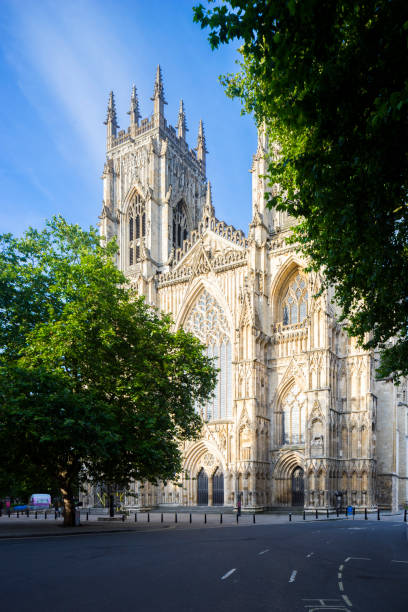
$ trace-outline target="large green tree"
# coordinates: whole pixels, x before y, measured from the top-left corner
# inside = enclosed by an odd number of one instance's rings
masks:
[[[407,202],[408,166],[408,2],[402,0],[231,0],[195,8],[195,20],[210,30],[209,41],[213,48],[236,39],[241,41],[240,72],[222,77],[228,95],[241,97],[245,111],[254,113],[258,124],[266,122],[270,139],[280,147],[278,159],[270,160],[268,175],[271,184],[281,185],[278,193],[269,197],[269,205],[286,210],[298,220],[293,237],[316,270],[323,270],[327,283],[333,284],[349,330],[367,348],[378,346],[383,349],[379,375],[408,374],[408,209]]]
[[[61,491],[65,508],[65,524],[72,525],[74,521],[74,501],[80,484],[87,480],[125,486],[133,479],[156,481],[173,479],[181,469],[180,443],[199,434],[202,425],[194,406],[209,399],[215,384],[216,370],[197,339],[181,330],[173,333],[171,319],[149,306],[128,288],[125,278],[113,263],[117,248],[115,243],[101,244],[96,231],[85,232],[59,218],[53,218],[42,232],[31,229],[20,239],[7,235],[0,236],[0,453],[1,469],[17,479],[26,479],[49,483]]]

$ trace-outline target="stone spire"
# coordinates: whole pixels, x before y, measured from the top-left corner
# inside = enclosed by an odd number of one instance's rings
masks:
[[[154,93],[151,99],[154,103],[154,115],[160,117],[164,117],[164,104],[168,104],[165,100],[163,83],[161,69],[160,64],[157,67],[156,77],[154,87]]]
[[[203,124],[202,120],[200,118],[197,145],[196,149],[197,153],[197,159],[201,161],[201,165],[204,175],[206,172],[206,155],[208,152],[206,148],[206,144],[204,131]]]
[[[185,141],[186,137],[186,133],[188,130],[186,122],[186,118],[183,100],[181,98],[180,103],[177,127],[178,138],[184,139]]]
[[[208,180],[207,184],[206,197],[205,204],[203,208],[203,217],[210,217],[208,218],[214,217],[215,213],[215,211],[212,202],[212,197],[211,184],[209,180]]]
[[[130,109],[127,114],[131,115],[130,116],[130,123],[131,133],[139,124],[139,120],[141,117],[139,110],[139,105],[137,93],[135,85],[133,85],[132,90],[131,96]]]
[[[104,123],[107,127],[107,146],[109,147],[111,144],[112,138],[116,137],[116,131],[119,126],[117,123],[117,120],[114,95],[112,90],[109,95],[109,99],[108,104],[106,121]]]

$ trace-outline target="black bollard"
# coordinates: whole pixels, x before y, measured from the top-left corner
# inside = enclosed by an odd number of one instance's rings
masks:
[[[149,524],[150,520],[150,513],[147,513],[147,521]]]
[[[36,510],[35,512],[35,519],[39,518],[38,517],[38,514]]]
[[[237,525],[239,521],[239,515],[237,512],[236,519]]]
[[[189,517],[189,521],[191,525],[192,522],[192,515],[190,512]]]
[[[353,521],[355,517],[355,507],[353,507]]]
[[[86,520],[89,521],[89,512],[87,512],[86,515]]]
[[[306,520],[306,513],[304,509],[303,514],[303,520]]]
[[[161,523],[163,523],[163,513],[161,513]]]
[[[45,521],[47,518],[47,513],[45,510],[44,517]]]
[[[125,522],[125,514],[122,514],[122,522]]]
[[[292,515],[293,514],[289,513],[289,522],[293,521],[292,520]]]
[[[57,520],[57,512],[55,509],[55,513],[53,514],[55,514],[54,519]],[[88,513],[87,515],[87,521],[88,519]]]
[[[405,509],[404,512],[404,522],[407,522],[407,509]]]
[[[336,516],[339,517],[339,509],[337,506],[336,511]]]
[[[29,517],[29,510],[27,507],[26,512],[26,516]],[[1,513],[0,515],[1,517]]]
[[[256,523],[255,512],[253,515],[253,524],[255,524]]]
[[[207,521],[207,516],[205,512],[204,517],[204,522],[206,525]]]
[[[17,510],[17,518],[19,518],[19,512]]]
[[[318,510],[316,507],[315,516],[317,520],[318,518]]]
[[[222,524],[223,520],[222,513],[220,513],[220,524]]]
[[[329,510],[327,507],[327,519],[329,519]]]
[[[177,523],[178,522],[177,517],[177,513],[175,513],[175,523]]]
[[[368,518],[367,513],[367,508],[365,508],[364,515],[365,520],[369,519]]]
[[[134,521],[137,522],[137,512],[135,512]]]
[[[377,514],[377,520],[380,520],[380,510],[378,507]]]

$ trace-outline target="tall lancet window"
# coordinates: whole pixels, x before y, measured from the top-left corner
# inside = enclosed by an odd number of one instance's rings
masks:
[[[215,365],[219,370],[217,385],[213,397],[204,408],[200,407],[201,416],[205,420],[214,420],[232,417],[232,366],[230,332],[225,314],[219,303],[204,289],[191,311],[184,325],[184,329],[194,334],[201,342],[207,346],[207,355],[215,358]]]
[[[307,304],[308,296],[307,285],[305,277],[298,273],[291,281],[282,300],[282,317],[283,325],[292,325],[303,322],[307,315]]]
[[[184,240],[187,239],[188,234],[187,219],[185,211],[185,205],[181,199],[176,206],[173,211],[173,230],[172,228],[173,246],[175,248],[180,248],[182,245]]]
[[[282,444],[304,444],[305,440],[306,407],[305,403],[306,399],[305,395],[297,385],[295,384],[285,396],[281,403],[281,407],[283,419],[282,426]]]
[[[141,239],[145,237],[146,233],[146,216],[144,203],[140,195],[137,194],[130,205],[128,211],[128,251],[129,255],[128,264],[132,265],[140,261],[141,245]]]

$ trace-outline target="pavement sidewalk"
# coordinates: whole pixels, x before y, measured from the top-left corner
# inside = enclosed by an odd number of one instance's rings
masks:
[[[342,516],[338,518],[332,514],[329,519],[323,512],[318,519],[312,514],[307,514],[305,521],[302,514],[293,514],[289,522],[289,513],[260,514],[255,515],[243,514],[237,519],[236,515],[229,513],[213,513],[209,514],[199,513],[163,513],[163,520],[161,513],[137,513],[135,522],[135,514],[126,517],[123,522],[120,515],[111,520],[98,520],[98,516],[90,515],[86,520],[86,514],[81,513],[81,526],[64,528],[62,518],[54,519],[53,514],[44,519],[44,514],[37,518],[22,516],[0,516],[0,539],[76,535],[130,531],[148,531],[162,529],[215,528],[242,526],[257,525],[272,525],[292,523],[298,523],[302,524],[335,521],[365,524],[377,524],[377,513],[370,513],[366,522],[363,514],[357,514],[354,519]],[[381,513],[381,521],[403,522],[403,513]]]

